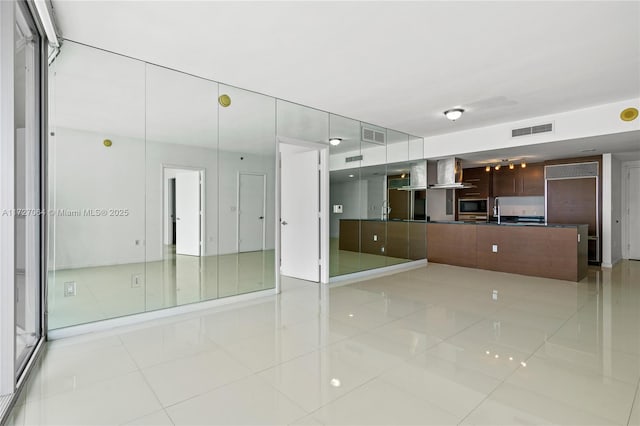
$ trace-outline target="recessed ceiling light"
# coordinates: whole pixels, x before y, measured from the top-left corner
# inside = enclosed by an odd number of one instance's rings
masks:
[[[337,378],[332,378],[330,381],[331,386],[336,387],[340,387],[341,385],[341,381]]]
[[[444,111],[444,114],[448,120],[454,121],[460,118],[465,111],[464,109],[460,108],[455,108]]]
[[[342,141],[342,139],[340,138],[331,138],[329,141],[329,142],[332,146],[336,146],[340,144]]]

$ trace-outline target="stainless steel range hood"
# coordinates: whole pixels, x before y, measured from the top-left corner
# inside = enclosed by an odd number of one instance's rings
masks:
[[[462,183],[463,174],[460,160],[456,158],[452,157],[450,158],[442,159],[437,161],[437,183],[428,186],[429,189],[457,189],[472,188],[475,186],[468,184]]]
[[[427,189],[427,164],[426,160],[422,160],[411,164],[409,179],[410,179],[410,185],[399,188],[397,189],[409,191],[418,190],[423,190]]]

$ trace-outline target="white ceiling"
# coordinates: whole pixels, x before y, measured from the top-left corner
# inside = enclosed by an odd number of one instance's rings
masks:
[[[604,1],[572,2],[397,2],[293,2],[81,1],[53,0],[53,4],[62,34],[67,38],[212,79],[416,135],[425,136],[522,119],[640,96],[640,3]],[[442,118],[443,110],[459,105],[469,111],[454,124]]]

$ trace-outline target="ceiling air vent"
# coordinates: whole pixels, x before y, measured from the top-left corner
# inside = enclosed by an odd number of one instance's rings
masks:
[[[365,127],[362,127],[362,141],[368,142],[380,145],[385,145],[386,141],[385,132]]]
[[[542,133],[551,132],[553,131],[553,123],[549,123],[545,124],[533,126],[515,129],[512,129],[512,137],[518,137],[522,136]]]
[[[356,156],[346,157],[346,161],[347,163],[350,162],[359,161],[363,159],[363,157],[362,155],[358,155]]]

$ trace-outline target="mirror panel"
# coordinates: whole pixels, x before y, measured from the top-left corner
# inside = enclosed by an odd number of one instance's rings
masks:
[[[411,135],[409,135],[409,160],[417,160],[424,159],[424,138],[419,137]]]
[[[409,160],[409,136],[408,134],[389,129],[387,131],[387,155],[386,159],[387,163],[395,163]]]
[[[219,283],[219,298],[275,287],[275,177],[276,155],[276,102],[274,98],[230,86],[219,84],[220,96],[229,96],[230,106],[219,108]]]
[[[146,176],[146,235],[146,266],[147,284],[146,289],[147,311],[196,302],[217,297],[217,255],[218,139],[217,83],[157,66],[146,64]]]
[[[64,51],[53,64],[50,80],[50,135],[48,152],[49,192],[49,232],[50,236],[49,263],[48,316],[49,328],[53,329],[141,312],[145,309],[145,63],[70,42],[66,42]]]
[[[321,143],[326,144],[328,140],[329,120],[329,114],[326,112],[294,103],[277,99],[277,133],[279,138],[284,142],[288,138],[304,141]]]

